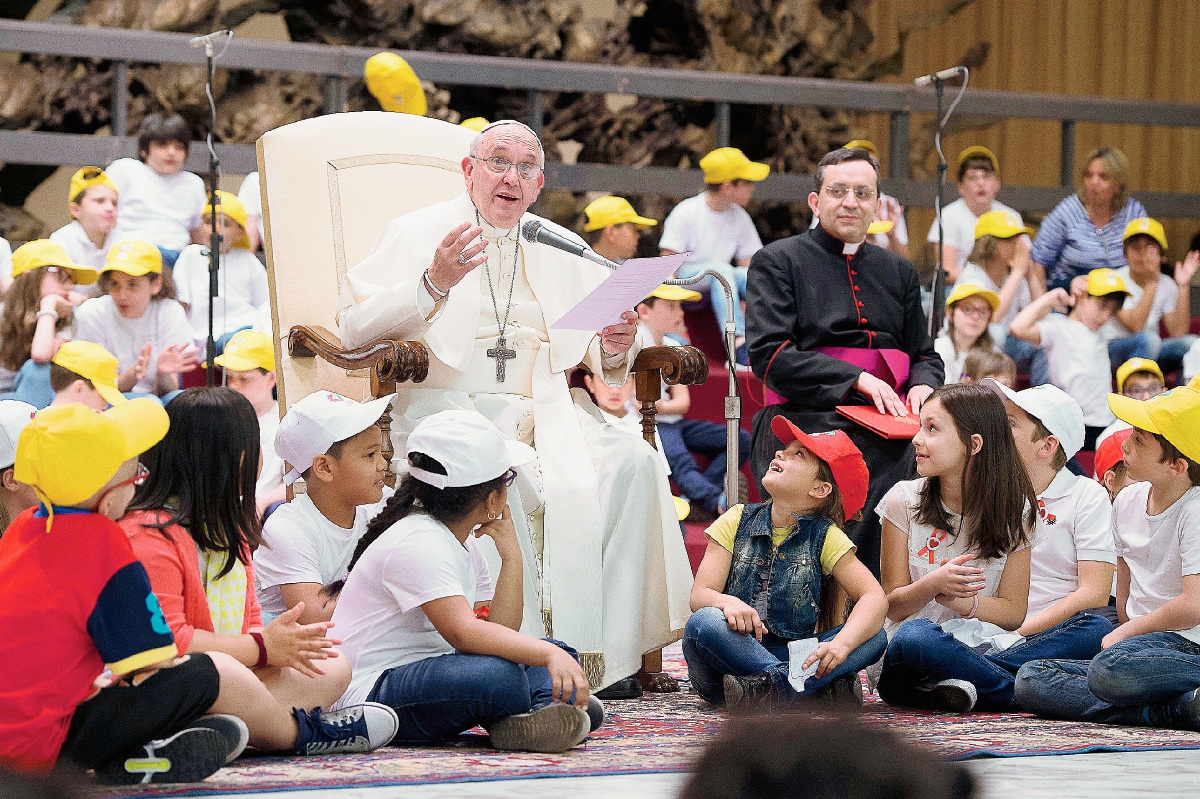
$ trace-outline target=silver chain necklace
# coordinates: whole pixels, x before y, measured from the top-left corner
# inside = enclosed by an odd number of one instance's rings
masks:
[[[486,356],[496,360],[496,383],[505,382],[507,361],[516,358],[517,354],[515,350],[506,347],[506,338],[505,334],[513,302],[519,245],[519,236],[514,240],[513,253],[513,267],[505,314],[501,323],[496,295],[487,261],[483,264],[493,305],[499,335],[495,347],[486,350]],[[500,246],[500,237],[497,241],[497,248],[500,254],[500,272],[503,267],[503,252]],[[476,208],[477,225],[482,227],[482,221]]]

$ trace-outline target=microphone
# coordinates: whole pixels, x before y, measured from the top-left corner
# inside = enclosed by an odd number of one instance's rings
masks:
[[[544,227],[542,223],[536,220],[529,220],[522,227],[521,231],[522,235],[527,241],[545,244],[604,266],[612,270],[619,268],[617,264],[596,253],[586,246],[575,243],[559,234]]]
[[[213,32],[209,34],[192,38],[189,41],[189,45],[193,47],[198,47],[205,46],[223,37],[231,36],[233,32],[228,29]]]
[[[916,78],[913,83],[917,87],[926,87],[930,86],[936,81],[946,81],[961,74],[965,68],[961,66],[956,66],[938,72]]]

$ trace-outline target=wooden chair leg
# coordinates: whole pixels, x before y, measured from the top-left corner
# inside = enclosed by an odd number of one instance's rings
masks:
[[[635,676],[641,683],[645,692],[654,693],[668,693],[681,691],[678,680],[662,671],[662,649],[644,654],[642,658],[642,666]]]

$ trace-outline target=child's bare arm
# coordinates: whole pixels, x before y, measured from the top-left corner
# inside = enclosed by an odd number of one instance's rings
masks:
[[[1026,620],[1017,631],[1020,635],[1028,636],[1048,629],[1066,620],[1078,612],[1086,609],[1102,607],[1107,604],[1115,567],[1105,562],[1079,560],[1078,565],[1079,587],[1042,612]]]
[[[1071,298],[1065,289],[1058,288],[1043,294],[1020,311],[1010,324],[1010,334],[1040,347],[1042,341],[1041,333],[1036,324],[1053,310],[1066,311],[1071,304]]]
[[[1118,557],[1117,562],[1116,609],[1119,623],[1123,624],[1129,621],[1127,610],[1131,579],[1129,568],[1123,558]]]
[[[1027,613],[1031,550],[1031,546],[1008,555],[996,597],[980,597],[976,617],[984,621],[990,622],[1008,630],[1016,630],[1022,623]]]
[[[1102,647],[1106,648],[1134,636],[1147,633],[1186,630],[1200,624],[1200,574],[1183,575],[1183,590],[1180,595],[1170,600],[1153,612],[1125,622],[1103,639]]]
[[[331,620],[337,601],[336,597],[330,598],[322,593],[323,586],[318,583],[294,583],[280,585],[279,589],[285,605],[289,609],[295,607],[298,603],[303,602],[305,606],[304,610],[297,620],[298,624],[306,624]]]
[[[881,630],[888,611],[888,601],[881,585],[851,551],[842,556],[835,565],[831,575],[856,603],[839,633],[832,639],[819,645],[802,666],[806,668],[814,662],[820,660],[816,677],[822,677],[842,663],[854,650],[871,639]]]
[[[698,569],[690,596],[690,604],[693,611],[706,607],[715,607],[723,611],[731,630],[741,633],[754,635],[760,641],[765,628],[757,611],[735,596],[723,593],[729,574],[732,562],[732,553],[715,541],[710,539],[704,556]]]
[[[1144,289],[1141,297],[1134,307],[1128,309],[1122,308],[1115,312],[1116,319],[1133,334],[1143,330],[1147,322],[1155,301],[1158,285],[1157,279],[1152,281],[1150,286]]]
[[[684,385],[667,386],[668,397],[659,400],[656,404],[656,409],[659,414],[669,414],[684,415],[690,410],[690,393],[688,387]]]

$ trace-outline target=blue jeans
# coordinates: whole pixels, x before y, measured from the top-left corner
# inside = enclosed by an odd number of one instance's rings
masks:
[[[821,678],[810,677],[806,680],[803,694],[797,693],[788,682],[789,661],[788,640],[766,633],[761,644],[752,635],[738,633],[730,629],[723,612],[716,607],[704,607],[692,614],[685,627],[682,646],[692,686],[701,697],[712,704],[724,703],[723,680],[724,675],[744,676],[766,674],[774,680],[779,697],[785,701],[814,693],[839,677],[855,674],[876,661],[882,656],[887,645],[886,635],[881,631],[874,637],[851,652],[847,659]],[[816,635],[822,643],[831,640],[843,629],[841,625]]]
[[[1041,716],[1070,720],[1127,725],[1195,729],[1176,701],[1188,697],[1200,684],[1200,646],[1173,632],[1156,632],[1135,636],[1105,649],[1091,660],[1037,660],[1025,664],[1017,674],[1016,697],[1022,707]]]
[[[727,461],[726,446],[726,426],[712,422],[685,418],[677,422],[660,422],[658,428],[665,456],[671,469],[671,477],[687,499],[712,514],[717,514],[719,498],[725,493],[724,481]],[[747,462],[750,454],[751,438],[748,432],[739,428],[738,451],[739,467]],[[701,472],[692,452],[713,458],[708,467]]]
[[[393,744],[431,743],[454,736],[475,726],[489,724],[500,719],[538,709],[551,703],[551,680],[546,668],[515,663],[495,656],[456,653],[432,657],[387,670],[380,675],[367,699],[391,706],[398,714],[400,725]],[[576,651],[562,642],[544,638],[576,658]]]
[[[890,705],[916,707],[921,705],[918,686],[947,679],[959,679],[973,683],[978,693],[977,709],[1011,712],[1019,708],[1013,693],[1015,676],[1022,665],[1030,661],[1050,657],[1091,658],[1099,651],[1103,637],[1113,630],[1111,624],[1101,616],[1079,613],[1056,626],[1030,637],[1024,642],[994,654],[983,654],[969,647],[927,619],[916,619],[903,624],[896,632],[887,649],[878,685],[879,696]]]
[[[1159,343],[1158,351],[1155,357],[1163,372],[1167,374],[1181,369],[1183,358],[1199,337],[1190,334],[1166,339],[1156,339]]]
[[[1158,355],[1159,343],[1157,335],[1152,336],[1144,331],[1111,340],[1107,343],[1111,367],[1113,371],[1126,361],[1135,357],[1154,359]]]
[[[164,248],[160,246],[158,248],[163,260],[163,266],[167,268],[173,268],[182,250],[175,250]]]
[[[727,263],[721,263],[697,259],[693,259],[680,267],[677,272],[677,277],[684,279],[691,277],[706,269],[711,269],[725,277],[730,283],[734,308],[735,335],[739,337],[745,337],[745,318],[739,301],[746,295],[748,267],[735,267]],[[694,286],[697,290],[709,292],[712,309],[718,323],[718,329],[724,334],[726,321],[726,300],[723,288],[713,278],[707,278]]]
[[[1048,363],[1045,355],[1041,348],[1012,335],[1008,335],[1004,340],[1003,349],[1004,353],[1013,359],[1017,366],[1018,372],[1029,372],[1031,386],[1042,385],[1049,382]]]

